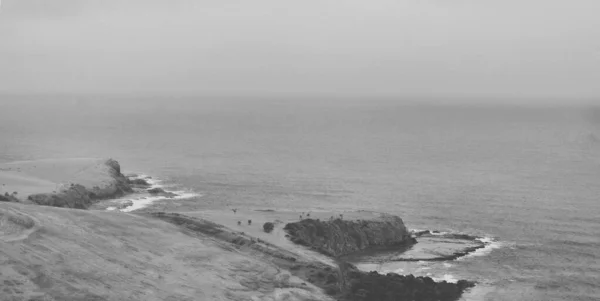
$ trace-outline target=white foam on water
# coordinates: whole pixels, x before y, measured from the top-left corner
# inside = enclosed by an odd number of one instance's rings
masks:
[[[180,191],[168,191],[164,191],[177,194],[177,196],[172,197],[156,196],[152,196],[141,199],[135,199],[129,200],[133,203],[132,205],[120,210],[120,211],[125,212],[129,212],[147,207],[153,203],[160,200],[170,200],[168,199],[176,200],[187,199],[196,197],[200,196],[199,194],[190,192]]]
[[[166,193],[172,193],[177,195],[172,197],[160,196],[153,196],[148,194],[144,194],[144,196],[140,196],[140,194],[135,194],[139,197],[135,198],[125,198],[121,200],[127,201],[131,201],[132,205],[118,211],[125,212],[129,212],[141,209],[149,206],[153,203],[160,200],[168,200],[170,199],[175,200],[188,199],[201,196],[201,195],[194,192],[179,190],[172,191],[164,188],[171,187],[175,185],[163,185],[163,180],[157,179],[146,174],[136,174],[136,176],[130,179],[144,179],[151,186],[146,189],[162,188]],[[109,207],[105,210],[113,211],[117,209],[116,207]]]
[[[503,247],[505,245],[501,242],[497,241],[493,238],[489,237],[478,238],[477,240],[485,244],[485,247],[483,248],[478,249],[471,253],[457,259],[455,260],[459,261],[462,260],[466,258],[478,257],[485,256],[491,253],[493,250],[498,249]]]
[[[460,280],[454,276],[450,274],[445,274],[441,277],[433,277],[431,278],[437,282],[444,281],[445,281],[449,283],[456,283]]]
[[[487,300],[486,297],[489,293],[494,291],[496,287],[489,285],[478,283],[472,288],[465,291],[459,300],[462,301],[478,301]]]
[[[155,188],[160,188],[164,186],[165,185],[162,185],[163,180],[156,179],[148,175],[144,174],[137,174],[137,176],[131,178],[135,180],[136,179],[141,179],[145,180],[149,185],[150,183],[150,188],[148,189]]]
[[[445,268],[449,268],[452,267],[452,264],[448,263],[443,263],[443,265]]]

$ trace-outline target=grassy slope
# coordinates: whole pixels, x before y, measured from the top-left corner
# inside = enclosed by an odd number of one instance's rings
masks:
[[[8,203],[0,203],[0,295],[3,300],[233,300],[329,300],[319,290],[275,266],[269,260],[237,249],[228,244],[209,236],[187,233],[179,227],[156,219],[133,214],[65,209]]]

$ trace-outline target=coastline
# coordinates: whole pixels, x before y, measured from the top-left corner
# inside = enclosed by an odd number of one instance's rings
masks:
[[[358,219],[360,228],[350,221],[325,220],[339,214],[334,212],[313,213],[312,218],[300,216],[299,223],[297,212],[265,211],[239,211],[235,210],[189,211],[176,207],[175,203],[183,203],[200,196],[191,192],[167,190],[160,181],[143,174],[122,175],[119,163],[113,160],[107,160],[82,169],[80,164],[89,164],[93,161],[67,161],[67,170],[73,169],[77,172],[65,172],[61,179],[72,179],[68,185],[50,193],[37,191],[24,199],[13,209],[9,203],[2,206],[4,216],[12,221],[14,209],[28,216],[29,209],[40,210],[29,206],[43,205],[57,207],[78,208],[70,210],[90,209],[101,216],[111,215],[113,211],[123,212],[122,219],[139,218],[165,221],[178,227],[185,233],[203,241],[208,239],[224,246],[225,250],[232,248],[252,258],[266,258],[271,261],[280,269],[285,270],[304,282],[300,284],[300,292],[312,287],[318,287],[327,295],[337,300],[408,300],[416,294],[427,300],[435,296],[440,300],[457,300],[464,291],[474,286],[473,282],[458,279],[455,284],[445,280],[435,281],[430,277],[401,276],[397,274],[382,275],[376,272],[361,271],[341,255],[350,255],[359,251],[376,251],[376,246],[409,247],[414,241],[399,217],[390,217],[380,221],[366,222],[373,213],[363,212],[344,212],[344,219]],[[345,236],[336,242],[342,253],[318,252],[323,248],[300,243],[289,238],[290,226],[306,222],[320,216],[324,220],[323,225],[335,225],[336,237]],[[347,248],[358,230],[363,240],[370,242]],[[397,235],[372,239],[381,230],[397,231]],[[275,222],[274,233],[265,233],[261,226],[266,222]],[[379,294],[384,287],[395,293],[386,297]],[[29,162],[25,166],[36,169],[39,163]],[[53,169],[61,169],[59,162],[53,161]],[[34,223],[37,228],[45,226],[42,221]],[[361,231],[363,227],[373,227],[373,231]],[[77,183],[78,175],[87,186]],[[249,223],[242,228],[240,218],[245,224],[247,219]],[[47,182],[58,182],[55,177]],[[330,241],[334,236],[324,238]],[[171,206],[161,206],[167,202]],[[22,226],[10,226],[18,229]],[[156,193],[149,193],[154,189]],[[314,226],[309,223],[308,228]]]

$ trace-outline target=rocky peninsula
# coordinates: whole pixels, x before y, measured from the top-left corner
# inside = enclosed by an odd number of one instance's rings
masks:
[[[345,220],[341,217],[332,218],[326,221],[308,218],[298,222],[288,223],[284,228],[288,233],[293,242],[310,247],[324,254],[335,257],[346,255],[370,249],[389,248],[399,249],[417,243],[406,228],[401,218],[390,215],[382,214],[371,218],[352,220]]]
[[[120,163],[112,159],[67,159],[63,160],[45,160],[21,162],[6,164],[0,170],[0,180],[3,184],[3,190],[7,191],[14,190],[11,194],[4,192],[8,195],[0,200],[5,201],[28,203],[46,206],[81,209],[87,209],[98,201],[117,198],[134,192],[133,188],[140,188],[149,187],[148,183],[141,179],[135,179],[129,178],[122,174]]]

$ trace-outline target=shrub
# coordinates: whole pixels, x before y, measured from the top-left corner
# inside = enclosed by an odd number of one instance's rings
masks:
[[[270,222],[266,222],[263,226],[263,230],[267,233],[269,233],[273,231],[274,229],[274,223]]]

